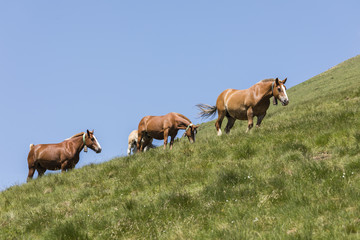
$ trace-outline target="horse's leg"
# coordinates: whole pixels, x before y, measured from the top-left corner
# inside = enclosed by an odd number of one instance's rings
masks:
[[[28,163],[28,167],[29,171],[28,173],[27,182],[31,179],[32,179],[35,172],[35,158],[33,149],[32,149],[34,145],[32,145],[34,144],[30,145],[30,151],[27,159]]]
[[[68,164],[68,161],[64,161],[61,165],[61,172],[66,172]]]
[[[226,114],[226,110],[219,110],[218,108],[218,118],[216,122],[215,121],[215,126],[217,131],[217,135],[220,136],[222,135],[221,128],[222,122]]]
[[[153,138],[149,137],[146,145],[144,151],[146,151],[150,149],[151,147],[152,149],[152,144]]]
[[[142,143],[143,134],[142,130],[141,132],[138,132],[137,148],[137,150],[140,152],[142,152],[144,147]]]
[[[247,134],[251,129],[253,126],[253,110],[250,106],[250,108],[248,108],[247,113],[248,123],[248,127],[246,131]]]
[[[145,153],[148,149],[148,145],[151,138],[152,137],[150,137],[147,135],[145,135],[142,140],[143,150]]]
[[[75,167],[74,163],[73,165],[70,166],[65,170],[69,171],[73,170]]]
[[[165,150],[167,145],[168,139],[169,129],[166,129],[164,132],[164,148]]]
[[[32,179],[35,172],[35,167],[33,166],[31,167],[29,167],[29,171],[27,179],[27,182],[30,182],[28,181]]]
[[[145,138],[143,138],[142,147],[143,145],[143,151],[146,152],[148,150],[149,138],[147,137]]]
[[[134,155],[137,151],[137,144],[138,143],[134,142],[132,147],[133,149],[133,153]]]
[[[227,117],[228,121],[227,126],[226,124],[225,131],[227,135],[230,131],[230,130],[233,126],[236,120],[236,119],[231,117]]]
[[[256,126],[257,128],[260,127],[262,121],[266,115],[266,111],[264,114],[257,117],[257,122]]]
[[[172,149],[174,141],[176,134],[174,137],[172,134],[170,142],[170,151]]]
[[[132,144],[130,143],[129,142],[127,152],[127,156],[130,156],[131,150],[131,148]]]
[[[47,169],[40,166],[36,166],[38,167],[36,169],[38,173],[38,177],[39,177],[43,176],[46,170]]]
[[[146,141],[146,144],[144,148],[144,151],[148,151],[149,149],[149,147],[150,141]]]

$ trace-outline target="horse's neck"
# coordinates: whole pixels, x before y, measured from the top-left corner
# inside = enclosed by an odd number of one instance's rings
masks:
[[[177,113],[178,117],[182,118],[186,120],[191,123],[191,121],[185,116],[179,113]]]
[[[75,137],[72,139],[67,140],[70,141],[72,152],[72,153],[74,156],[79,154],[82,150],[84,147],[83,139],[82,139],[83,137],[81,136],[77,136],[79,137]]]
[[[264,87],[260,86],[259,85],[260,90],[259,88],[259,93],[258,95],[259,97],[256,102],[258,103],[265,100],[269,100],[272,96],[272,82],[267,82],[262,84],[264,84]]]
[[[175,119],[175,120],[177,124],[176,128],[177,127],[179,129],[186,129],[188,125],[192,124],[191,123],[190,121],[186,119],[179,116],[178,115]]]

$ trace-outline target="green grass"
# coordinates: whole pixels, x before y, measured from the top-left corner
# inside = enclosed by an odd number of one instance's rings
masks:
[[[159,148],[136,156],[117,158],[99,165],[89,165],[64,174],[52,174],[23,185],[12,187],[0,193],[0,239],[221,239],[360,239],[360,233],[360,108],[360,55],[288,90],[290,103],[287,107],[271,106],[261,128],[252,130],[251,134],[245,134],[247,122],[237,121],[230,134],[217,137],[213,121],[202,124],[195,144],[189,144],[186,139],[177,140],[172,151]]]

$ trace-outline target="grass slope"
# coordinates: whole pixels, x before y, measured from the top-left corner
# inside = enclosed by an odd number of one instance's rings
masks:
[[[272,105],[260,129],[255,129],[249,134],[245,134],[246,122],[238,121],[230,134],[217,137],[213,120],[202,125],[195,144],[190,144],[184,139],[175,142],[173,151],[157,149],[136,156],[117,158],[103,164],[86,166],[64,174],[52,174],[23,185],[12,187],[0,193],[0,239],[7,239],[180,239],[285,239],[289,238],[310,239],[356,239],[360,238],[360,146],[360,55],[288,90],[290,104],[286,107]]]

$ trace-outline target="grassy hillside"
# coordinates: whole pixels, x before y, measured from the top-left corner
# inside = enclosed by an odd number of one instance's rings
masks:
[[[288,90],[290,104],[286,107],[272,105],[260,129],[253,129],[250,134],[245,134],[246,122],[237,122],[230,134],[217,137],[213,121],[203,124],[197,136],[197,142],[191,145],[185,138],[175,143],[173,151],[158,149],[139,155],[114,159],[103,164],[86,166],[64,174],[52,174],[23,185],[11,187],[0,194],[0,239],[7,239],[212,239],[285,239],[290,238],[311,239],[360,239],[360,110],[360,55]]]

